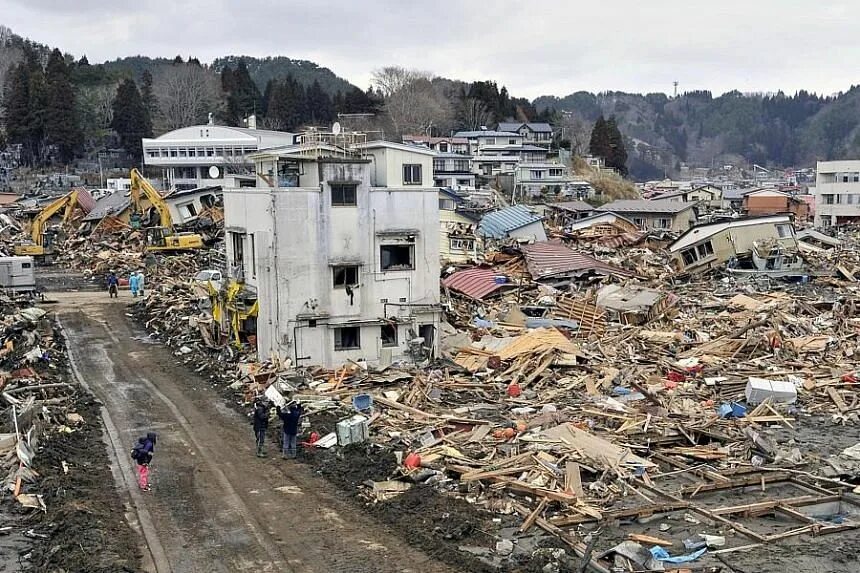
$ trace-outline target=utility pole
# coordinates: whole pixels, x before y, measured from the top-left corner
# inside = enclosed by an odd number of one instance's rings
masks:
[[[674,92],[674,97],[677,98],[678,94],[678,87],[679,83],[677,80],[673,82]]]

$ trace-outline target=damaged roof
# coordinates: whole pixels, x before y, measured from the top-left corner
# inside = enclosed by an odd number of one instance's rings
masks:
[[[490,295],[498,292],[507,286],[512,286],[506,283],[497,283],[495,279],[499,274],[490,268],[472,268],[455,272],[443,280],[441,284],[445,287],[475,299],[482,299]]]
[[[502,239],[506,237],[509,232],[523,227],[532,223],[541,221],[544,218],[525,205],[514,205],[503,209],[486,214],[481,220],[479,227],[479,234],[485,236],[497,239]]]
[[[559,242],[540,242],[522,247],[528,269],[534,280],[553,277],[571,275],[581,275],[589,272],[620,277],[631,277],[636,275],[632,272],[603,262],[595,258],[573,250]]]
[[[552,209],[556,209],[575,212],[590,212],[595,210],[595,207],[584,201],[574,200],[576,201],[570,201],[554,203],[548,203],[547,206]]]
[[[128,208],[131,202],[129,193],[126,191],[119,190],[107,195],[96,201],[92,210],[84,217],[83,222],[98,221],[107,216],[113,216],[121,213]]]

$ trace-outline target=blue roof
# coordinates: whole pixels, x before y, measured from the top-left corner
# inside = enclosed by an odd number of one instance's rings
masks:
[[[541,221],[542,217],[533,211],[528,206],[522,205],[515,205],[497,211],[486,214],[481,220],[478,229],[478,234],[484,236],[499,239],[505,238],[509,232],[520,228],[535,222]]]

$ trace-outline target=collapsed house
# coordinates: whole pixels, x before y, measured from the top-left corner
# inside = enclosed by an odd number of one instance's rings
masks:
[[[791,217],[787,214],[774,216],[752,217],[698,225],[681,235],[669,248],[672,266],[680,273],[699,273],[718,267],[725,266],[736,274],[768,274],[772,276],[786,276],[800,272],[802,268],[802,260],[799,255],[799,247]]]

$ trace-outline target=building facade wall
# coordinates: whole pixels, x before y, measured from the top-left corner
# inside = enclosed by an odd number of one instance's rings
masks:
[[[319,187],[225,190],[225,225],[228,260],[237,259],[233,234],[241,235],[245,283],[258,288],[259,312],[257,323],[258,350],[262,358],[275,353],[300,365],[320,364],[331,368],[359,358],[374,362],[409,357],[408,340],[423,333],[421,327],[429,325],[438,333],[439,319],[439,227],[438,190],[421,186],[410,190],[370,187],[371,169],[367,163],[319,163],[324,183]],[[381,245],[396,245],[412,249],[412,269],[382,270]],[[356,206],[332,207],[330,181],[356,181]],[[359,329],[359,348],[335,349],[335,337],[339,328]],[[382,348],[381,317],[396,318],[397,345]],[[334,285],[334,275],[336,266],[358,267],[356,285]]]
[[[828,226],[856,222],[860,222],[860,160],[848,160],[846,161],[836,161],[818,162],[817,167],[815,211],[814,221],[816,226]]]

